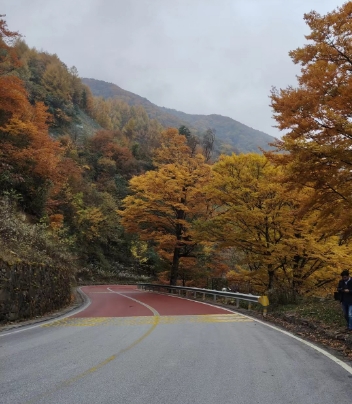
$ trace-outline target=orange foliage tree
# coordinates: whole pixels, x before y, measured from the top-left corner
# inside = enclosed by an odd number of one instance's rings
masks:
[[[0,126],[15,113],[20,111],[25,108],[27,101],[27,94],[25,89],[21,80],[16,77],[9,74],[17,67],[20,65],[17,55],[12,45],[14,41],[18,39],[21,35],[17,32],[11,31],[8,29],[6,21],[2,18],[4,16],[0,14]]]
[[[101,189],[108,187],[113,191],[114,187],[117,192],[116,184],[114,185],[116,175],[122,174],[131,177],[131,173],[135,172],[136,166],[136,162],[134,156],[127,146],[121,144],[120,131],[101,130],[88,140],[89,152],[89,161],[94,169],[92,174],[99,185]]]
[[[12,46],[15,41],[21,37],[21,36],[18,32],[12,31],[8,29],[6,21],[2,18],[5,15],[0,15],[0,75],[6,74],[13,70],[14,68],[19,66],[19,61],[16,52]]]
[[[267,154],[272,160],[288,166],[289,174],[285,180],[300,189],[309,188],[314,190],[305,208],[318,207],[321,213],[320,224],[327,234],[339,234],[342,240],[352,236],[352,183],[351,179],[352,163],[352,71],[352,2],[349,1],[339,8],[323,16],[314,11],[304,15],[304,19],[312,32],[305,37],[310,43],[289,53],[295,64],[301,64],[301,73],[298,79],[298,86],[279,90],[273,88],[271,96],[271,103],[278,128],[286,132],[282,139],[275,143],[278,150],[288,152],[278,156]]]
[[[0,185],[3,191],[15,190],[21,193],[26,207],[38,216],[42,213],[51,184],[56,181],[56,167],[60,158],[60,149],[58,143],[51,139],[48,132],[48,124],[50,117],[44,104],[39,102],[33,106],[29,102],[23,81],[11,73],[19,64],[12,42],[19,38],[19,34],[8,30],[5,20],[0,19],[0,162]]]
[[[180,258],[191,256],[196,244],[193,239],[193,224],[196,219],[207,214],[208,206],[204,194],[204,185],[209,181],[210,171],[210,166],[204,163],[204,159],[202,155],[192,156],[190,148],[186,145],[186,138],[178,133],[177,129],[169,129],[162,133],[161,147],[156,150],[154,163],[158,168],[154,171],[149,171],[142,175],[133,177],[130,182],[130,187],[133,194],[124,198],[124,209],[120,211],[123,226],[128,232],[137,233],[142,240],[152,240],[157,244],[158,250],[163,257],[171,263],[170,284],[175,285],[179,275]]]
[[[19,191],[24,198],[24,202],[28,209],[34,213],[40,215],[43,211],[51,184],[55,182],[57,178],[56,167],[60,160],[60,148],[58,143],[49,137],[47,122],[49,115],[46,111],[46,107],[41,102],[32,107],[28,101],[26,107],[21,113],[17,112],[0,128],[0,149],[1,171],[2,176],[1,187],[4,189],[13,189]]]

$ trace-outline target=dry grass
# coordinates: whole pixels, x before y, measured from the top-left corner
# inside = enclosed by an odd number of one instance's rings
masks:
[[[19,212],[7,198],[0,198],[0,258],[9,263],[14,263],[22,260],[28,262],[55,265],[62,267],[72,267],[73,257],[69,249],[68,241],[59,237],[59,235],[51,233],[46,225],[30,223],[23,213]]]

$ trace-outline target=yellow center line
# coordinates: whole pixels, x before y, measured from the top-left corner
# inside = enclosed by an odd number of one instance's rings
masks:
[[[154,324],[154,316],[135,316],[133,317],[99,317],[77,318],[67,318],[50,323],[42,325],[42,327],[58,327],[62,326],[67,327],[81,327],[104,326],[117,326]],[[240,314],[217,314],[215,315],[197,315],[175,316],[159,316],[159,324],[178,324],[182,323],[187,324],[193,323],[238,322],[252,322],[253,320]]]
[[[129,298],[149,308],[153,312],[154,316],[150,317],[154,320],[151,328],[139,338],[128,346],[122,349],[115,354],[80,374],[65,381],[61,383],[54,388],[42,394],[27,402],[28,403],[35,403],[39,401],[38,400],[51,395],[59,390],[72,384],[88,375],[89,375],[97,371],[104,366],[115,360],[117,358],[131,349],[141,342],[147,337],[149,336],[159,323],[160,316],[158,312],[154,308],[136,300],[136,299]]]
[[[247,322],[252,320],[237,313],[229,314],[201,315],[171,316],[162,316],[152,307],[133,298],[107,288],[110,291],[105,293],[116,293],[140,304],[152,311],[153,316],[125,317],[106,317],[78,318],[69,317],[47,324],[42,325],[42,327],[69,326],[89,326],[112,325],[139,325],[152,324],[148,331],[135,341],[125,348],[85,371],[67,380],[62,382],[54,388],[42,394],[27,402],[28,403],[36,403],[40,399],[47,397],[61,389],[68,386],[97,371],[137,345],[150,335],[158,324],[196,323],[212,323],[235,322]]]

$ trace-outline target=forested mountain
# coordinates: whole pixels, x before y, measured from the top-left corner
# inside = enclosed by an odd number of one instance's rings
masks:
[[[243,152],[259,152],[259,148],[266,150],[271,150],[269,144],[276,140],[271,136],[265,133],[251,128],[231,118],[215,114],[209,115],[197,115],[189,114],[171,109],[157,106],[145,98],[125,90],[114,84],[94,79],[83,78],[82,80],[91,90],[93,95],[107,99],[110,98],[122,100],[131,106],[142,105],[148,114],[149,118],[158,120],[164,127],[179,127],[183,125],[187,126],[197,134],[204,133],[208,128],[215,129],[217,140],[221,143],[218,147],[220,152],[227,152],[233,150]]]
[[[0,18],[0,211],[3,219],[0,224],[0,260],[36,262],[62,267],[83,269],[89,273],[105,270],[117,271],[123,267],[137,266],[132,246],[138,251],[138,242],[135,237],[125,235],[117,213],[123,199],[128,193],[128,179],[151,168],[151,155],[162,129],[161,125],[149,119],[142,107],[132,107],[121,101],[105,101],[93,97],[88,87],[82,83],[75,68],[68,68],[57,55],[31,48],[24,42],[18,33],[8,30],[5,21]]]

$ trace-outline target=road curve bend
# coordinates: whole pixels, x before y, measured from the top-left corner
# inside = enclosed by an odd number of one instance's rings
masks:
[[[139,290],[133,286],[101,285],[83,287],[82,291],[90,298],[90,305],[72,315],[64,317],[37,326],[0,334],[0,403],[53,403],[57,404],[72,403],[171,404],[177,403],[266,404],[351,404],[352,370],[347,364],[332,360],[312,347],[256,320],[222,308],[177,297]]]

